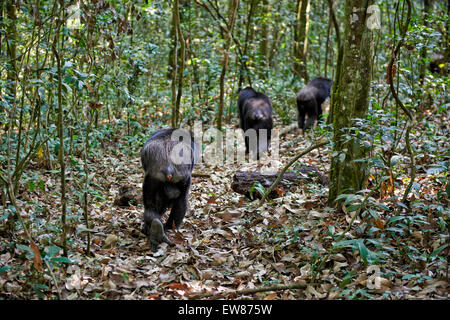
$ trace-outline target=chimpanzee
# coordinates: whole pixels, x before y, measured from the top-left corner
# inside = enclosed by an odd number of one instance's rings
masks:
[[[240,91],[238,97],[238,105],[240,121],[240,127],[244,130],[246,152],[248,155],[250,149],[255,152],[258,160],[261,152],[269,149],[269,147],[271,136],[271,131],[273,127],[273,111],[272,103],[269,97],[263,93],[255,91],[252,87],[247,87]],[[250,139],[249,135],[251,135],[250,129],[254,129],[256,134],[256,145],[250,145]],[[261,133],[260,129],[267,129],[267,142],[259,141]]]
[[[322,104],[327,98],[330,94],[331,80],[326,78],[321,77],[317,77],[312,80],[298,93],[296,101],[297,101],[298,115],[298,127],[304,132],[309,128],[314,125],[315,120],[321,121],[322,115]],[[308,117],[305,125],[305,115],[309,116]]]
[[[446,60],[444,55],[439,53],[436,53],[432,54],[431,59],[432,59],[429,64],[429,68],[430,72],[437,74],[445,75],[447,69],[446,66],[447,65]]]
[[[143,233],[148,236],[149,244],[152,251],[156,251],[159,244],[163,242],[171,244],[164,231],[171,228],[174,222],[177,229],[180,227],[186,212],[188,204],[188,196],[191,183],[191,175],[195,162],[196,157],[194,153],[198,152],[195,147],[194,141],[191,133],[185,130],[179,129],[162,129],[155,132],[145,144],[141,151],[141,160],[145,173],[143,185],[144,217],[144,222]],[[164,226],[161,221],[162,216],[168,208],[172,208],[170,214]]]

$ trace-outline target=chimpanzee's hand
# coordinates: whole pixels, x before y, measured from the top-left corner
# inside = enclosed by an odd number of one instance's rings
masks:
[[[158,219],[154,219],[151,224],[149,237],[149,245],[152,251],[156,252],[158,247],[160,243],[165,242],[170,245],[174,245],[173,242],[168,239],[164,231],[164,228],[162,222]]]

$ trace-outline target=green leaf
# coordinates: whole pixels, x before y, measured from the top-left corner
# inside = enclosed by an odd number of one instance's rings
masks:
[[[44,249],[45,253],[46,251],[46,256],[50,258],[53,257],[60,252],[61,248],[57,246],[53,245],[49,246],[46,246]]]
[[[1,216],[0,217],[0,222],[7,219],[9,217],[10,213],[8,210],[5,210],[5,214]]]
[[[357,240],[344,240],[337,242],[332,246],[336,248],[344,247],[348,247],[355,248],[355,244]]]
[[[395,216],[397,217],[393,217],[388,220],[387,224],[391,224],[391,223],[399,221],[402,221],[406,218],[403,216]]]
[[[360,208],[361,204],[354,204],[352,205],[347,208],[347,212],[352,212],[356,211]]]
[[[75,262],[66,257],[53,257],[55,258],[51,258],[50,261],[54,262],[63,263],[74,264]]]
[[[360,255],[364,262],[366,263],[368,262],[367,258],[369,254],[369,251],[365,245],[364,246],[363,240],[359,240],[358,242],[357,240],[357,244]]]
[[[250,197],[253,201],[253,193],[255,189],[259,192],[261,196],[264,195],[265,191],[265,189],[262,184],[258,181],[256,181],[252,186],[249,191]]]
[[[3,272],[7,272],[12,268],[8,266],[2,266],[0,269],[0,274],[5,273]]]
[[[350,196],[349,194],[345,201],[345,205],[347,205],[351,203],[355,200],[356,196],[352,194]]]
[[[447,247],[450,245],[448,242],[447,244],[445,244],[440,247],[432,252],[430,256],[432,258],[436,257],[441,252]]]
[[[397,206],[398,205],[406,209],[408,209],[408,208],[405,204],[401,202],[397,202]]]
[[[33,182],[29,182],[28,186],[29,190],[29,191],[33,191],[36,187],[36,186]]]
[[[404,232],[405,231],[399,228],[391,227],[384,229],[387,231],[399,232],[397,233],[403,234]]]
[[[25,245],[17,244],[16,247],[21,249],[29,253],[33,253],[33,251],[31,250],[29,246]]]
[[[390,210],[389,207],[388,207],[385,205],[381,203],[377,202],[375,202],[375,205],[382,209],[386,211],[389,211]]]

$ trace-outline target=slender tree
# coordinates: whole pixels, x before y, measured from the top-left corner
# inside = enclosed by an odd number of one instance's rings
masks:
[[[8,94],[11,99],[15,99],[16,91],[16,87],[14,84],[17,78],[16,61],[17,37],[17,12],[16,5],[15,1],[6,1],[6,14],[8,21],[6,31],[6,41],[8,60],[9,65],[7,69],[7,82]]]
[[[179,4],[179,0],[174,1],[176,7],[175,9],[175,21],[174,21],[176,29],[177,36],[180,46],[180,56],[179,58],[180,64],[178,72],[178,87],[176,99],[176,104],[175,111],[176,109],[175,122],[175,126],[177,126],[179,122],[179,113],[181,102],[182,93],[183,85],[183,79],[185,64],[185,51],[186,46],[185,41],[181,27],[180,13]]]
[[[424,79],[426,71],[426,66],[427,50],[427,46],[423,46],[421,49],[421,61],[422,59],[419,69],[419,75],[420,83],[423,84]],[[428,28],[428,16],[430,12],[430,0],[423,0],[423,25]]]
[[[62,230],[62,239],[61,239],[64,257],[68,254],[67,246],[66,214],[67,210],[66,208],[67,204],[66,193],[65,164],[64,137],[63,105],[62,94],[63,96],[62,87],[62,68],[63,64],[61,51],[62,51],[64,37],[62,37],[61,43],[59,46],[60,38],[60,29],[63,23],[62,19],[58,17],[54,40],[52,45],[52,49],[57,65],[57,74],[58,86],[57,93],[58,115],[58,125],[59,147],[60,178],[61,184],[61,200],[62,210],[61,214]]]
[[[179,22],[179,0],[174,0],[173,4],[173,8],[172,15],[174,43],[173,51],[173,59],[171,91],[172,95],[172,114],[171,123],[172,127],[176,127],[178,122],[178,116],[179,110],[177,106],[177,94],[176,87],[177,83],[178,65],[178,46],[179,34],[177,25]]]
[[[347,0],[345,7],[345,33],[343,39],[343,47],[342,62],[339,66],[335,80],[335,90],[332,97],[333,119],[333,148],[330,177],[329,202],[333,203],[337,196],[344,192],[356,192],[363,188],[366,177],[366,169],[363,163],[355,160],[365,157],[365,151],[355,136],[354,123],[353,118],[365,118],[368,112],[369,94],[371,79],[371,64],[373,60],[372,30],[365,25],[368,17],[367,8],[373,4],[373,0]]]
[[[239,0],[229,0],[229,10],[227,27],[227,31],[225,35],[224,55],[222,65],[222,69],[220,77],[220,87],[219,106],[216,118],[216,121],[218,130],[222,130],[222,120],[224,105],[225,83],[225,77],[228,66],[229,59],[230,53],[230,49],[232,41],[232,35],[235,23],[237,11],[239,6]]]
[[[264,0],[262,4],[263,8],[262,7],[263,20],[262,18],[261,38],[259,52],[261,62],[259,67],[261,75],[267,78],[267,74],[269,62],[269,39],[271,8],[271,4],[269,0]]]
[[[243,58],[242,56],[240,60],[239,79],[238,86],[238,90],[242,89],[242,85],[244,81],[245,64],[247,63],[248,59],[249,42],[250,36],[252,32],[252,19],[255,11],[256,5],[257,0],[250,0],[248,6],[249,6],[248,11],[247,17],[245,25],[245,35],[243,53]]]
[[[294,56],[295,60],[294,65],[294,70],[295,74],[304,79],[305,83],[309,82],[309,78],[307,68],[307,46],[308,42],[307,39],[309,24],[310,0],[299,0],[297,4],[296,19],[296,23],[294,29]]]

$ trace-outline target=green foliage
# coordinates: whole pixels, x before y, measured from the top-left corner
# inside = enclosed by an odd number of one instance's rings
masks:
[[[75,27],[64,21],[57,36],[58,15],[66,13],[73,1],[16,2],[17,17],[10,17],[3,7],[0,36],[0,69],[0,227],[15,238],[1,245],[1,250],[15,252],[19,258],[31,265],[35,254],[24,238],[26,228],[39,247],[46,278],[52,278],[51,273],[76,262],[63,255],[59,240],[63,232],[62,222],[51,223],[59,213],[60,181],[61,168],[58,159],[61,148],[58,132],[58,72],[54,49],[62,59],[62,105],[64,148],[68,190],[66,227],[69,231],[69,245],[95,231],[85,220],[85,205],[89,214],[93,207],[109,210],[110,190],[122,182],[120,176],[106,186],[98,182],[94,168],[105,156],[105,150],[119,157],[139,158],[139,150],[154,130],[170,125],[172,114],[171,92],[174,37],[171,18],[172,7],[170,1],[106,1],[82,2],[80,25]],[[418,270],[428,263],[447,262],[449,219],[448,200],[450,196],[448,136],[448,89],[450,82],[448,74],[432,74],[427,68],[434,54],[444,53],[447,48],[448,16],[445,2],[434,2],[432,12],[426,16],[421,12],[423,1],[412,1],[415,8],[405,41],[396,60],[395,87],[401,100],[416,117],[411,135],[416,167],[422,178],[414,180],[410,196],[403,202],[401,191],[409,181],[410,161],[405,146],[405,128],[408,120],[392,98],[385,78],[393,44],[398,41],[402,7],[388,0],[376,2],[381,11],[381,29],[374,33],[374,63],[368,116],[363,119],[353,119],[352,125],[339,132],[341,138],[364,151],[364,156],[350,163],[364,168],[364,190],[347,191],[337,197],[348,216],[359,212],[349,232],[340,238],[346,225],[342,220],[316,221],[318,227],[326,223],[322,249],[304,242],[301,215],[292,215],[298,223],[263,231],[276,246],[294,246],[307,258],[312,270],[318,270],[321,258],[329,253],[350,252],[366,265],[382,265],[394,260],[402,262],[409,273],[402,278],[419,284],[431,279]],[[233,127],[238,123],[236,102],[240,81],[268,94],[274,104],[275,128],[295,122],[297,114],[295,96],[305,83],[293,70],[293,33],[298,25],[295,2],[269,0],[270,10],[266,11],[262,1],[255,1],[255,8],[249,20],[251,1],[240,1],[225,82],[225,102],[224,117],[227,126]],[[180,114],[181,126],[190,126],[197,120],[208,126],[213,124],[219,103],[219,82],[223,61],[224,31],[218,26],[224,22],[192,1],[182,3],[180,10],[181,26],[186,42],[186,56]],[[337,56],[336,40],[326,1],[311,1],[306,65],[310,78],[321,76],[334,77]],[[0,276],[30,279],[28,288],[40,298],[47,298],[54,284],[24,266],[1,265]],[[357,270],[340,273],[340,296],[350,299],[372,299],[373,291],[347,286],[359,276]],[[322,123],[305,136],[285,143],[293,150],[322,136],[329,140],[334,127]],[[321,199],[327,195],[327,187],[305,186],[305,193]],[[341,28],[346,20],[343,3],[337,1],[334,10]],[[346,149],[322,156],[336,158],[342,163],[348,162]],[[200,2],[217,6],[218,12],[225,16],[226,0]],[[250,196],[264,193],[264,187],[259,182],[250,189]],[[268,42],[268,53],[262,47],[263,42]],[[374,192],[366,201],[367,189]],[[120,274],[127,282],[132,276]],[[69,257],[75,248],[69,246]],[[264,283],[277,282],[267,278]]]

